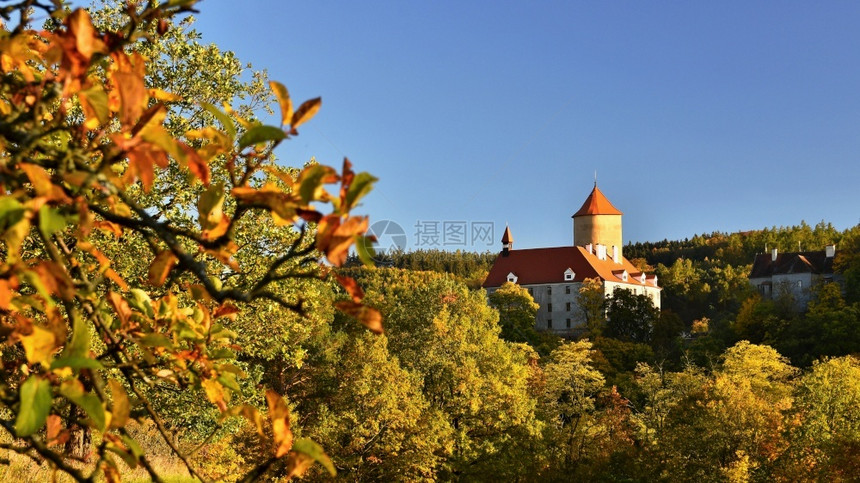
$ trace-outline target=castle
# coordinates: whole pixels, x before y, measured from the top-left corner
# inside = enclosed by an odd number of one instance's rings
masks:
[[[514,250],[511,230],[507,226],[502,239],[502,249],[482,286],[491,293],[508,281],[525,287],[540,306],[535,322],[537,330],[549,330],[562,334],[572,332],[584,327],[585,315],[577,303],[580,286],[587,279],[598,279],[602,284],[604,297],[610,297],[617,287],[634,293],[648,296],[659,310],[661,289],[658,285],[656,275],[643,273],[622,255],[622,213],[614,207],[598,188],[596,184],[582,206],[573,216],[573,245],[560,247]]]

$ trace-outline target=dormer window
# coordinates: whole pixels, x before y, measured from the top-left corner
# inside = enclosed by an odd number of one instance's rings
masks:
[[[510,272],[507,276],[507,278],[506,278],[508,282],[515,283],[517,282],[518,278],[513,272]]]
[[[616,270],[612,272],[615,276],[625,282],[629,281],[628,280],[628,272],[625,270]]]
[[[564,280],[566,281],[570,281],[574,280],[575,274],[575,273],[571,268],[567,268],[564,273]]]

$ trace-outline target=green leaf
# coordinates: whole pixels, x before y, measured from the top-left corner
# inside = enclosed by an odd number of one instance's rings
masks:
[[[249,146],[270,141],[278,141],[282,140],[286,137],[286,133],[278,127],[264,125],[261,125],[253,127],[243,134],[239,141],[239,148],[242,149]]]
[[[110,114],[108,96],[106,92],[97,84],[87,89],[79,91],[78,96],[82,106],[87,114],[93,116],[102,126],[108,122]],[[94,125],[89,127],[95,128],[97,126]]]
[[[132,297],[126,299],[130,306],[135,309],[151,318],[154,317],[154,310],[152,306],[151,300],[147,293],[139,289],[132,289],[130,290]]]
[[[20,408],[15,423],[15,432],[18,437],[24,437],[32,435],[36,432],[44,425],[51,407],[52,399],[50,382],[35,375],[32,375],[21,385],[19,393],[20,399]]]
[[[42,205],[39,211],[39,228],[46,238],[48,238],[55,233],[63,230],[66,226],[66,220],[64,216],[59,213],[59,211],[46,205]]]
[[[138,458],[142,457],[144,454],[144,452],[140,445],[133,439],[127,436],[122,435],[121,438],[123,442],[127,445],[132,452],[135,457]]]
[[[231,117],[213,105],[205,102],[201,102],[200,105],[220,122],[224,128],[231,141],[235,139],[236,135],[236,129]]]
[[[197,206],[198,208],[198,219],[202,228],[207,229],[218,222],[212,218],[220,218],[222,215],[222,209],[225,198],[224,185],[220,183],[213,184],[200,195]]]
[[[0,200],[0,231],[4,231],[18,223],[23,218],[25,211],[23,205],[12,197],[2,197]]]
[[[209,357],[212,359],[233,359],[237,356],[232,350],[225,348],[217,348],[209,351]]]
[[[336,476],[336,470],[331,460],[320,445],[310,439],[304,438],[299,438],[294,441],[292,448],[292,451],[304,454],[310,457],[324,466],[332,476]]]
[[[118,455],[125,463],[129,468],[133,469],[137,467],[138,463],[138,459],[132,454],[121,449],[112,443],[107,444],[107,450],[112,452]]]
[[[148,333],[142,337],[139,341],[140,344],[145,347],[163,347],[172,349],[173,345],[172,341],[165,336],[161,334],[152,333]]]
[[[330,170],[325,166],[317,164],[305,169],[301,176],[301,184],[299,189],[299,193],[304,203],[308,203],[314,200],[318,189],[322,186],[324,178],[330,174]]]
[[[106,417],[104,407],[100,399],[95,394],[85,392],[82,384],[78,380],[74,379],[63,382],[60,388],[60,393],[65,397],[83,409],[89,417],[91,421],[99,431],[104,431],[106,424]]]
[[[226,387],[232,390],[237,393],[242,393],[241,389],[236,379],[236,375],[231,373],[222,373],[216,380]]]
[[[90,334],[89,327],[81,317],[75,316],[73,318],[72,336],[69,343],[65,348],[61,357],[70,359],[75,358],[86,358],[89,352],[90,342]]]
[[[375,266],[375,251],[372,246],[373,242],[371,238],[364,236],[357,236],[356,243],[355,242],[356,251],[360,259],[365,266]]]
[[[67,367],[74,369],[80,369],[84,368],[91,369],[103,369],[103,365],[97,360],[85,357],[64,357],[53,360],[50,367],[51,370]]]
[[[347,206],[342,208],[344,212],[352,208],[365,195],[372,190],[373,184],[379,179],[366,172],[361,172],[355,176],[346,195],[346,202]]]

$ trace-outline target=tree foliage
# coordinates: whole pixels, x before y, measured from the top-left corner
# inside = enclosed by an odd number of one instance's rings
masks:
[[[180,83],[174,93],[153,86],[172,84],[139,50],[170,30],[170,18],[191,10],[193,1],[128,5],[100,31],[85,10],[65,11],[58,6],[27,1],[3,7],[0,13],[7,22],[18,14],[18,25],[0,30],[3,81],[0,90],[0,189],[0,229],[3,237],[0,298],[4,366],[0,386],[0,399],[5,411],[0,424],[17,438],[8,447],[17,452],[46,460],[78,481],[100,473],[111,482],[120,476],[116,456],[132,467],[142,465],[154,480],[160,478],[126,427],[132,415],[143,414],[196,478],[206,479],[179,448],[161,412],[158,395],[175,387],[208,401],[220,420],[243,415],[256,429],[270,455],[245,474],[250,480],[281,464],[286,474],[302,474],[314,460],[335,471],[317,443],[293,435],[289,408],[280,394],[269,390],[257,404],[242,403],[241,370],[236,364],[237,334],[230,328],[243,306],[264,304],[303,315],[309,308],[291,281],[325,278],[329,269],[319,263],[323,257],[332,265],[342,265],[352,244],[362,247],[368,218],[350,213],[376,179],[366,173],[355,173],[346,159],[340,172],[315,163],[298,172],[274,165],[271,151],[317,113],[319,98],[294,106],[285,88],[274,81],[270,85],[280,108],[280,126],[267,126],[226,106],[224,111],[208,103],[208,97],[185,97]],[[381,329],[379,312],[362,304],[362,291],[351,278],[337,278],[350,296],[336,305],[378,333]],[[248,230],[265,225],[291,242],[275,247],[264,237],[248,237]],[[50,15],[51,29],[32,31],[28,16],[36,10]],[[89,469],[70,464],[69,456],[96,461]],[[186,120],[189,111],[209,113],[202,121]],[[90,430],[101,444],[86,452]],[[267,406],[268,417],[256,407]]]

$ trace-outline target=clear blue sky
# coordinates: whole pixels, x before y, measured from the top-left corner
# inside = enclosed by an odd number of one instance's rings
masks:
[[[496,251],[506,222],[510,224],[518,248],[571,244],[571,217],[591,190],[596,169],[601,190],[624,214],[624,242],[676,239],[716,230],[729,232],[826,220],[843,230],[860,220],[860,2],[694,2],[357,1],[247,1],[205,0],[196,25],[205,38],[286,84],[297,101],[322,95],[323,109],[278,155],[284,164],[299,165],[311,157],[336,166],[347,155],[358,169],[373,172],[381,180],[362,208],[375,220],[391,219],[403,226],[414,250],[416,221],[494,222],[494,244],[445,247]]]

